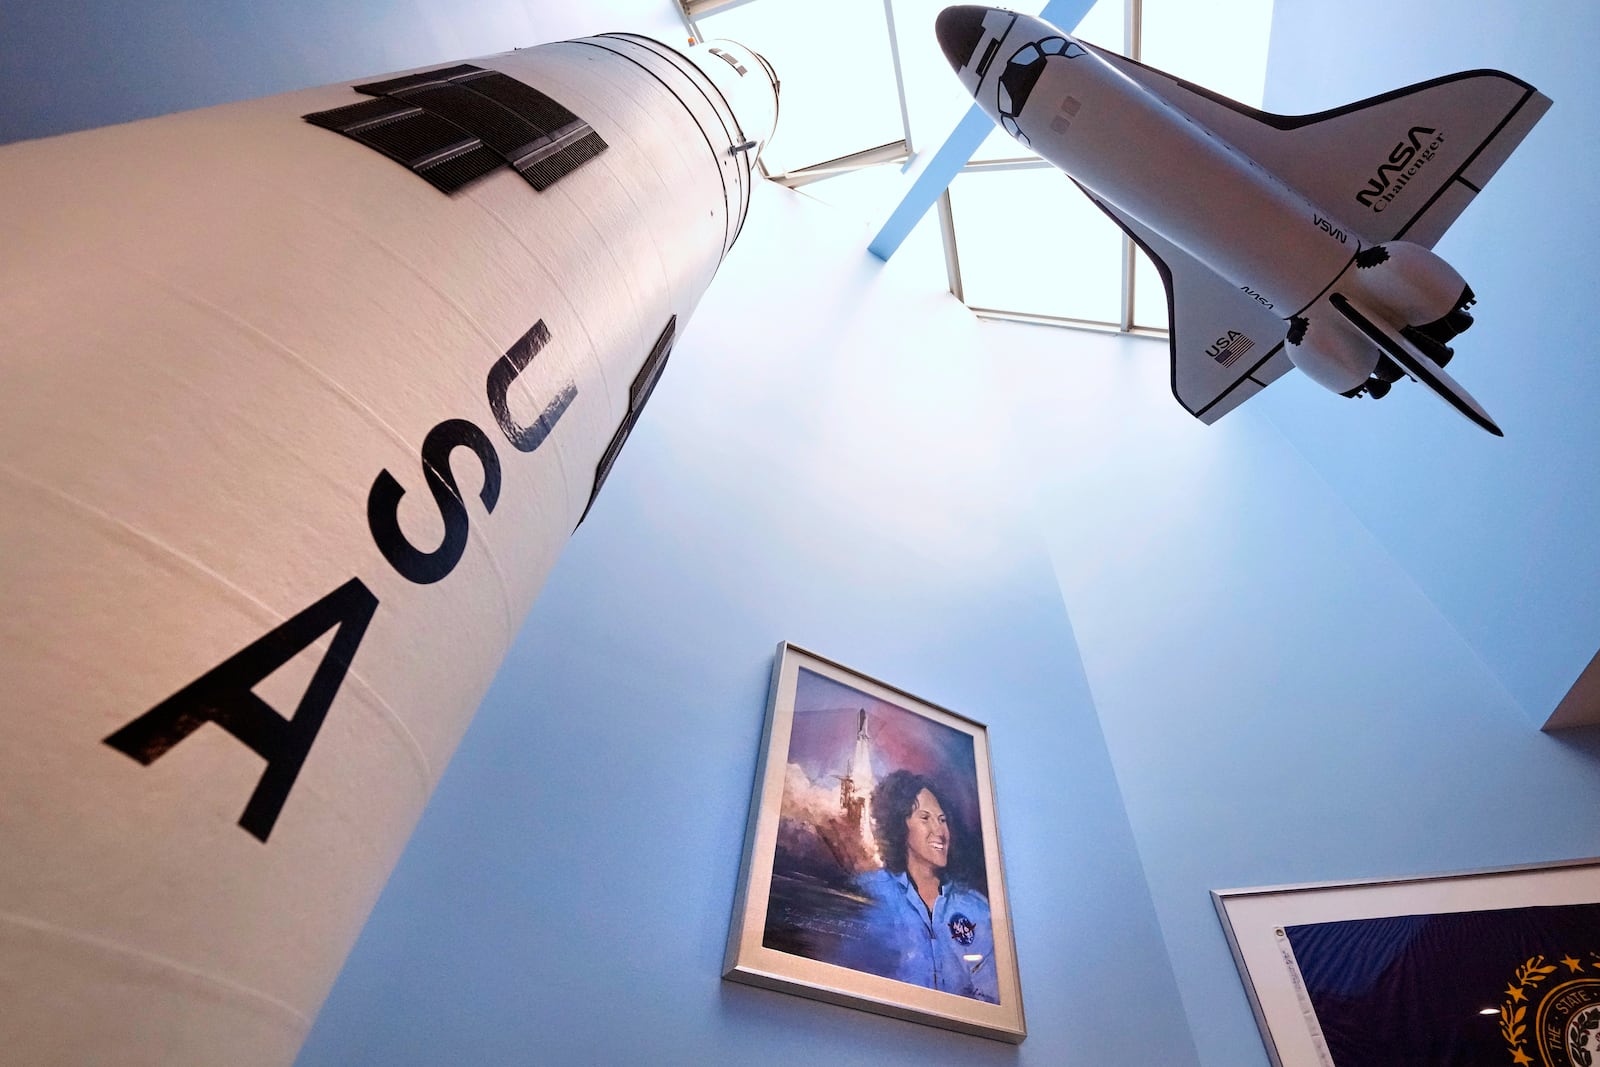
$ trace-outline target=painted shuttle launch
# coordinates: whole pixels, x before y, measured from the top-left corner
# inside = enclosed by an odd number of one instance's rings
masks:
[[[1187,82],[1071,37],[1040,19],[997,8],[958,5],[940,13],[935,28],[946,57],[978,104],[1010,134],[1065,172],[1153,259],[1168,290],[1173,394],[1194,416],[1210,424],[1295,367],[1332,392],[1382,398],[1401,377],[1412,377],[1479,426],[1497,435],[1501,432],[1480,405],[1442,369],[1454,354],[1448,343],[1471,325],[1472,289],[1431,248],[1549,107],[1551,101],[1525,82],[1498,71],[1474,71],[1430,81],[1319,115],[1283,116],[1255,111]]]
[[[621,33],[551,44],[428,71],[317,89],[0,148],[0,323],[4,329],[0,427],[0,644],[5,688],[0,780],[0,1048],[16,1063],[284,1064],[290,1061],[553,561],[592,502],[658,378],[676,336],[744,224],[756,155],[776,121],[776,77],[763,59],[731,43],[680,51]]]

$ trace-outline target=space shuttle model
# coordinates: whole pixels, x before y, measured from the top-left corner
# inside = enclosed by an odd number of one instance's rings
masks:
[[[1187,411],[1210,424],[1295,367],[1335,393],[1382,398],[1403,376],[1415,379],[1486,431],[1502,433],[1483,408],[1443,369],[1454,354],[1449,342],[1472,324],[1473,290],[1431,248],[1549,107],[1550,100],[1516,77],[1493,71],[1474,71],[1429,81],[1322,114],[1286,117],[1257,111],[1073,37],[1036,18],[986,6],[957,6],[940,13],[935,28],[942,51],[980,107],[1012,136],[1062,170],[1150,256],[1165,283],[1169,307],[1173,393]]]
[[[777,107],[775,74],[762,58],[730,42],[679,51],[643,37],[619,34],[554,43],[460,63],[0,147],[0,798],[0,1055],[12,1063],[289,1064],[552,564],[602,487],[692,311],[740,232]]]

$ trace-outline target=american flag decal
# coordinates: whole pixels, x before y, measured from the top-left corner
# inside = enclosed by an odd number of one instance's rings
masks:
[[[1242,356],[1255,347],[1254,341],[1240,332],[1230,330],[1226,336],[1218,338],[1207,351],[1207,355],[1224,367],[1230,367]]]

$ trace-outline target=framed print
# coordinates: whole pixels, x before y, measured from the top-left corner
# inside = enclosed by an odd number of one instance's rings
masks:
[[[1026,1034],[995,812],[986,727],[784,642],[777,653],[723,976],[729,979],[1014,1043]]]
[[[1507,1067],[1593,1067],[1600,1064],[1600,858],[1389,880],[1214,891],[1212,895],[1272,1062],[1277,1067],[1474,1067],[1503,1064]]]

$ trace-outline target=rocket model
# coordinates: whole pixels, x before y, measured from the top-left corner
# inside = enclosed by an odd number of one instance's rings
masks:
[[[1168,295],[1173,391],[1181,405],[1209,424],[1296,366],[1322,386],[1346,396],[1382,398],[1402,376],[1414,378],[1484,430],[1501,432],[1481,406],[1443,369],[1454,353],[1448,342],[1471,325],[1472,289],[1430,249],[1549,107],[1550,100],[1510,74],[1480,70],[1437,79],[1321,114],[1287,117],[1255,111],[1196,86],[1073,38],[1037,18],[993,8],[959,5],[939,14],[935,30],[945,55],[977,102],[1004,130],[1065,172],[1149,255],[1163,278]]]
[[[860,798],[859,828],[865,855],[878,857],[878,848],[872,825],[872,810],[871,803],[876,784],[871,761],[871,738],[868,731],[868,719],[866,709],[862,707],[859,711],[858,728],[850,764],[850,778]]]
[[[744,224],[757,153],[776,122],[776,78],[763,59],[732,43],[680,51],[624,33],[556,43],[436,68],[0,147],[0,589],[0,1050],[13,1063],[285,1064],[290,1062],[545,575],[602,486],[690,314]]]

